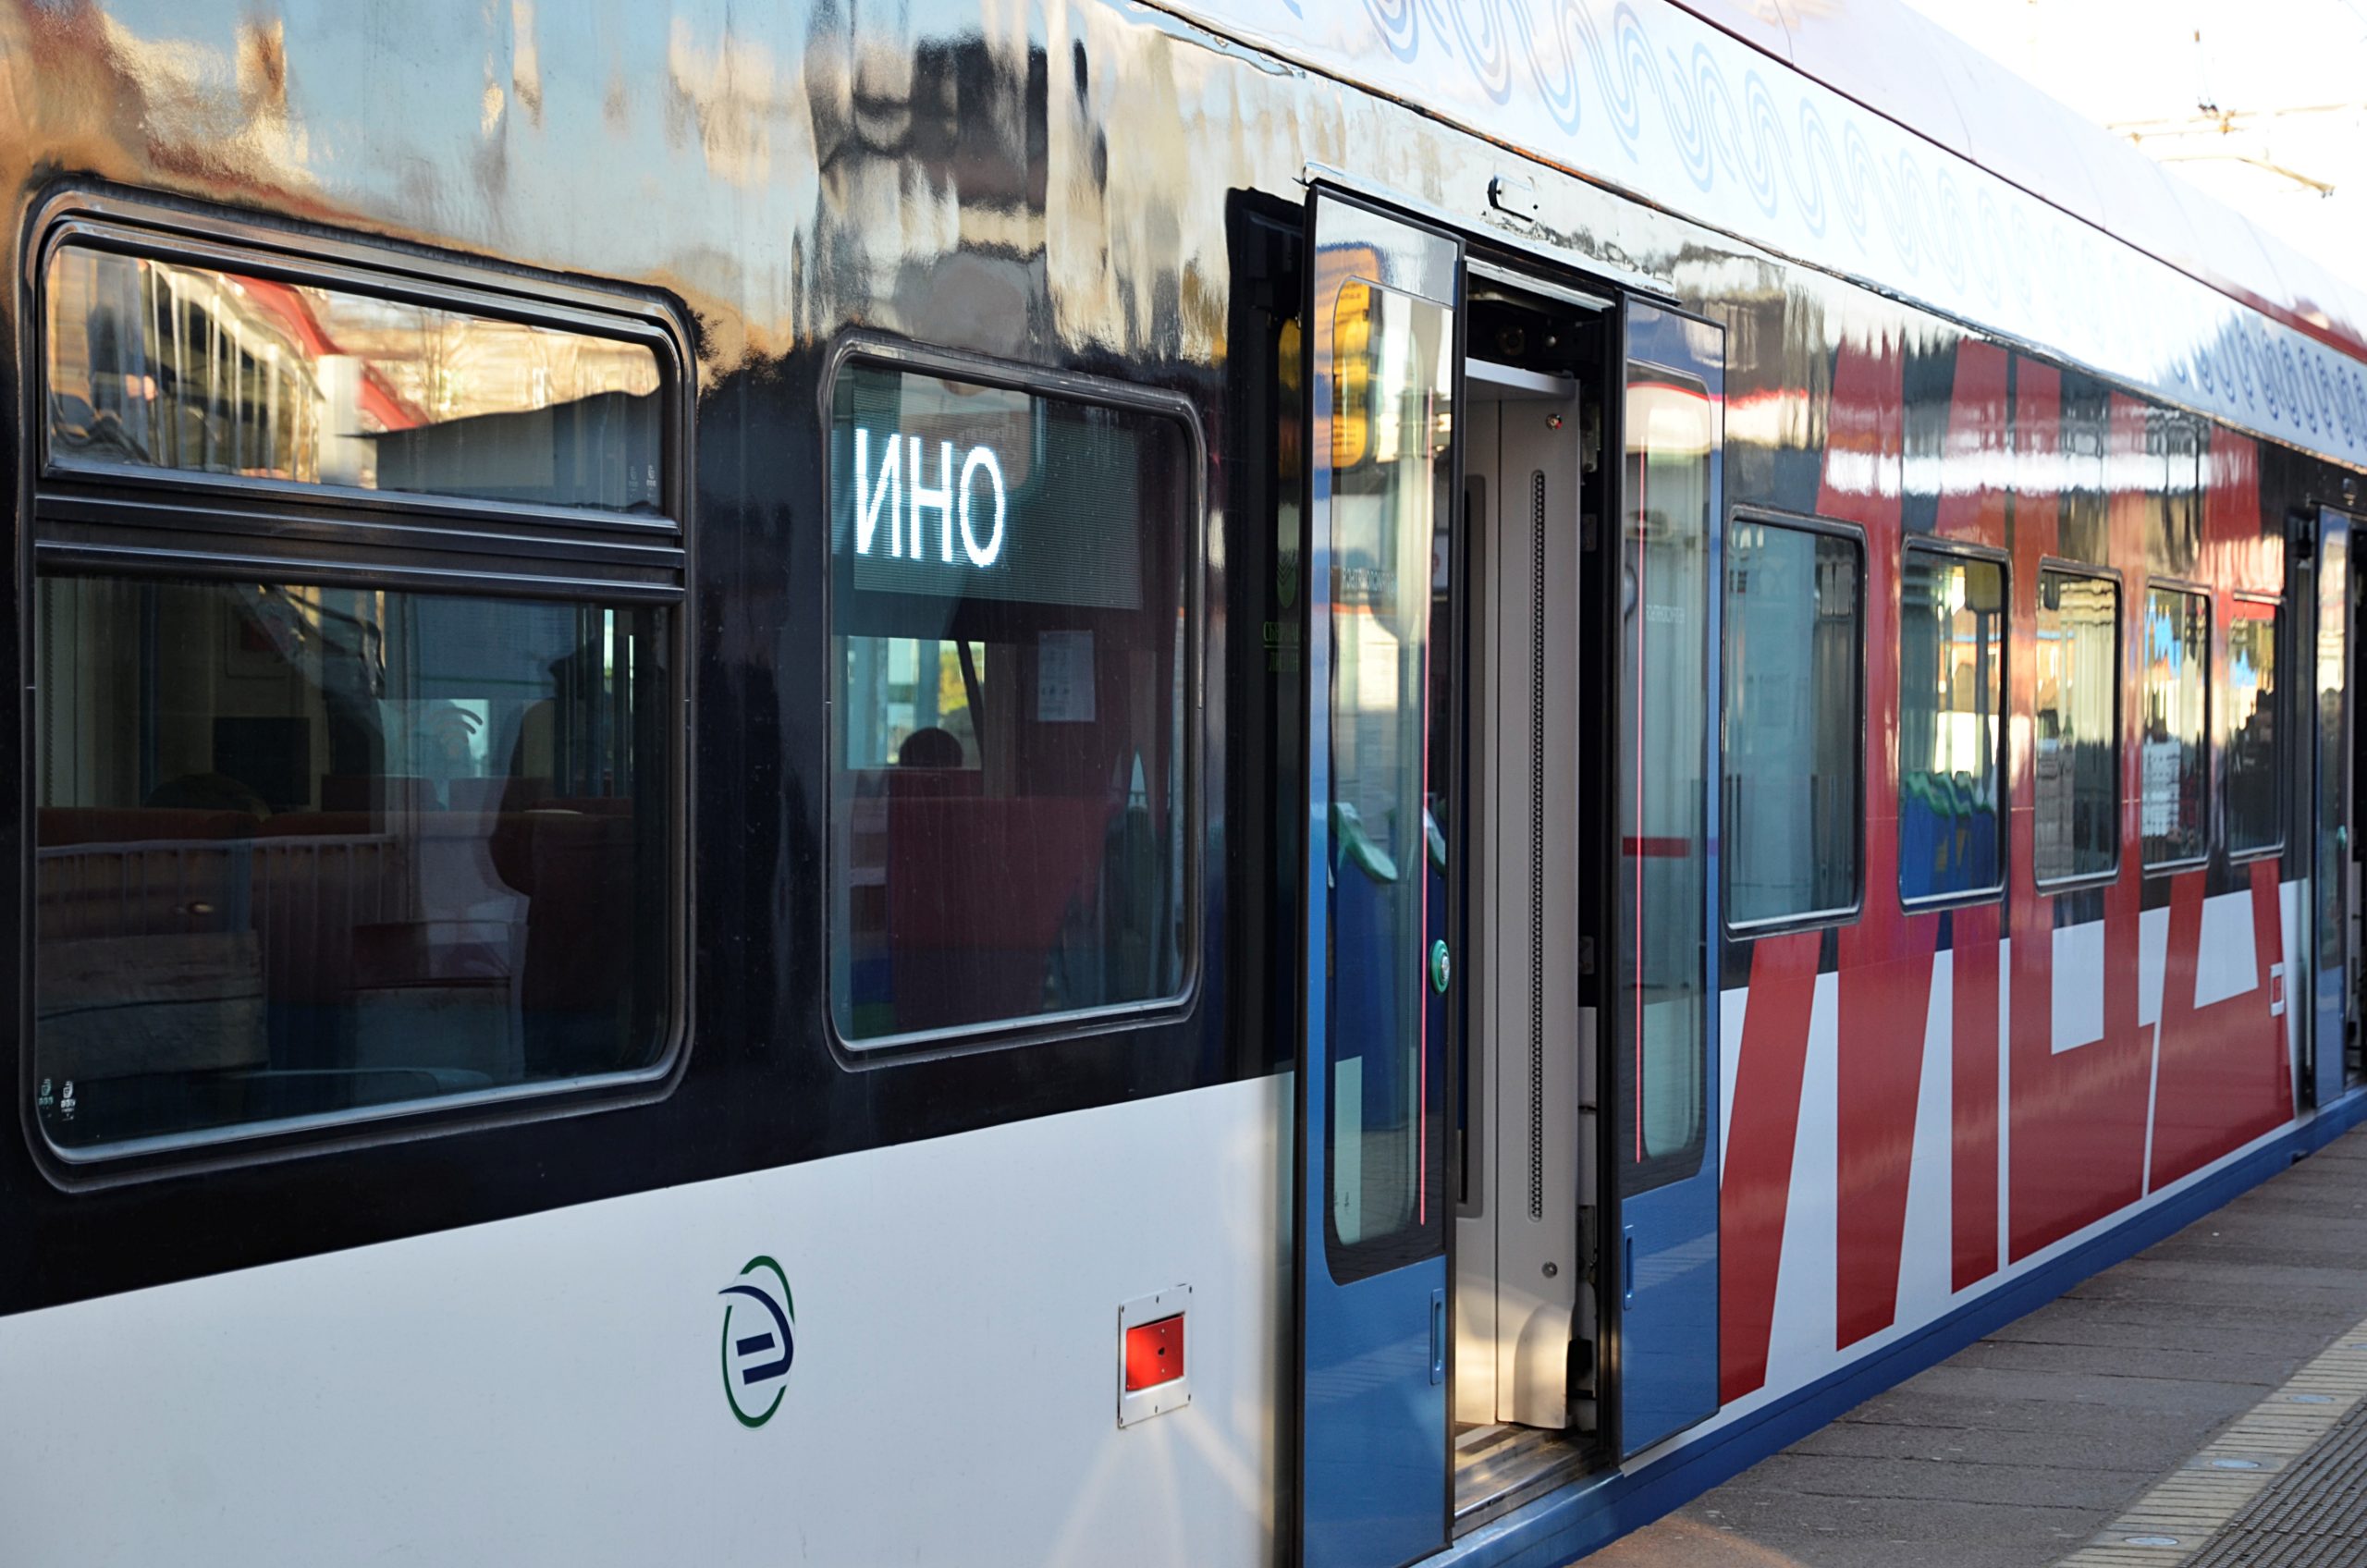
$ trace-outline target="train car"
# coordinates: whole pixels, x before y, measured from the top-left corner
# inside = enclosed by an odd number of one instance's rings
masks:
[[[0,1139],[0,1562],[1558,1564],[1659,1513],[2254,1182],[2361,1119],[2354,535],[2367,457],[2367,300],[1912,18],[1875,0],[1066,0],[1062,2],[11,0],[0,6],[0,164],[13,283],[0,395],[16,539],[0,671],[10,896],[0,900],[19,1111]]]

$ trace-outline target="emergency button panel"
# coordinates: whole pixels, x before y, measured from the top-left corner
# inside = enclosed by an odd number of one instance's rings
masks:
[[[1118,1424],[1122,1427],[1190,1404],[1190,1388],[1187,1370],[1192,1289],[1179,1285],[1124,1304],[1119,1308],[1117,1373]]]
[[[1183,1317],[1180,1314],[1125,1329],[1125,1391],[1135,1392],[1184,1377]]]

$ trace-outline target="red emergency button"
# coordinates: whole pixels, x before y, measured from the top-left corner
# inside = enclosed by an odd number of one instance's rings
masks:
[[[1124,1390],[1131,1393],[1179,1379],[1184,1376],[1184,1315],[1178,1314],[1128,1328],[1125,1332]]]

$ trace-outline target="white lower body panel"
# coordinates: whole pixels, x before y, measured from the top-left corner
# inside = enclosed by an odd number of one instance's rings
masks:
[[[641,1564],[729,1562],[1212,1565],[1269,1562],[1286,1258],[1278,1242],[1286,1076],[1159,1097],[565,1209],[0,1319],[0,1558],[11,1566],[361,1562]],[[758,1254],[778,1259],[793,1292],[795,1354],[771,1420],[743,1427],[726,1397],[722,1289]],[[1189,1406],[1121,1429],[1117,1423],[1119,1306],[1172,1284],[1190,1284]]]

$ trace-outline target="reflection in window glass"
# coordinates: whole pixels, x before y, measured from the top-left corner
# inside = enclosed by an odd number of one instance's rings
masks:
[[[47,416],[51,455],[60,460],[628,511],[657,510],[660,461],[659,363],[647,346],[313,285],[291,283],[70,245],[53,257],[48,282]]]
[[[1342,285],[1334,308],[1330,708],[1331,962],[1327,977],[1331,1119],[1327,1133],[1331,1231],[1340,1246],[1359,1248],[1367,1263],[1402,1243],[1427,1249],[1432,1213],[1424,1178],[1441,1099],[1425,1082],[1432,822],[1426,788],[1433,539],[1447,514],[1442,489],[1450,473],[1451,312],[1404,293],[1352,280]]]
[[[2324,528],[2315,576],[2313,680],[2308,688],[2314,711],[2315,864],[2321,871],[2311,878],[2314,896],[2318,974],[2336,974],[2349,963],[2351,890],[2346,865],[2349,853],[2352,691],[2349,651],[2351,619],[2355,612],[2350,565],[2350,528]]]
[[[1855,541],[1837,535],[1738,518],[1730,531],[1725,570],[1724,860],[1729,922],[1737,925],[1846,909],[1858,902],[1861,815],[1859,802],[1861,554]]]
[[[833,429],[831,996],[840,1033],[853,1044],[1174,998],[1184,985],[1190,812],[1184,809],[1188,655],[1184,609],[1194,474],[1184,430],[1166,417],[852,362],[837,378]]]
[[[1623,637],[1633,685],[1623,683],[1623,761],[1620,766],[1620,945],[1615,958],[1631,1012],[1622,1024],[1631,1034],[1615,1054],[1633,1110],[1632,1142],[1620,1156],[1637,1164],[1669,1159],[1671,1176],[1701,1138],[1706,1109],[1706,765],[1701,740],[1708,727],[1704,639],[1711,584],[1708,558],[1712,429],[1711,402],[1702,386],[1650,366],[1634,368],[1627,389],[1625,477],[1629,503],[1623,532]]]
[[[2041,572],[2033,652],[2035,689],[2033,732],[2035,787],[2032,833],[2035,876],[2044,881],[2103,875],[2117,865],[2119,782],[2116,665],[2118,587],[2109,580],[2054,570]]]
[[[2205,852],[2206,697],[2210,666],[2210,635],[2207,600],[2201,594],[2149,588],[2141,633],[2144,673],[2140,749],[2141,778],[2140,828],[2143,861],[2148,864],[2200,859]]]
[[[2283,841],[2278,790],[2276,657],[2280,613],[2275,605],[2238,600],[2228,631],[2228,653],[2230,712],[2227,718],[2226,802],[2226,807],[2227,847],[2232,854],[2273,849]]]
[[[43,1131],[67,1150],[629,1071],[656,1060],[669,1011],[668,751],[673,726],[664,609],[295,585],[48,577],[37,600],[35,1065]]]
[[[1913,900],[1999,889],[2004,880],[2000,724],[2005,606],[2004,569],[1994,562],[1909,547],[1904,554],[1900,629],[1899,866],[1901,898]]]

